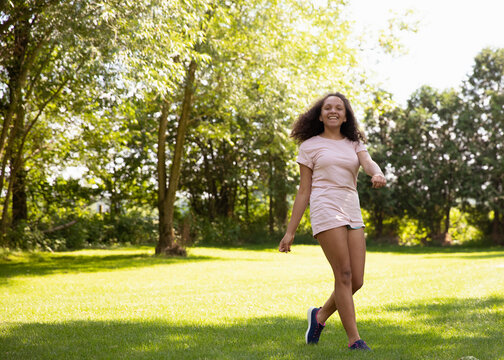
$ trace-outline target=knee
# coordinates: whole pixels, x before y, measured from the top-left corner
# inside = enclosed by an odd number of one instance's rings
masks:
[[[350,269],[341,269],[340,271],[335,274],[335,285],[336,287],[341,286],[352,286],[352,273]]]

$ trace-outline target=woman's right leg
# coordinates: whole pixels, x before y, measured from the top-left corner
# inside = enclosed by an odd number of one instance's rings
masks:
[[[354,342],[360,338],[357,328],[354,305],[353,301],[351,257],[348,242],[348,231],[345,226],[325,231],[316,236],[332,268],[335,279],[335,283],[334,292],[319,313],[321,315],[317,320],[324,323],[323,315],[335,311],[337,307],[340,318],[345,329],[350,343]],[[331,303],[331,298],[335,299],[333,305]]]

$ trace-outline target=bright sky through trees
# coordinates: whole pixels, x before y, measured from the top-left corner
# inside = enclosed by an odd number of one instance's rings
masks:
[[[407,9],[415,10],[415,17],[421,21],[417,34],[406,35],[401,39],[409,50],[408,54],[395,58],[381,56],[377,65],[378,55],[371,53],[367,55],[366,69],[376,73],[376,78],[383,82],[384,89],[392,93],[398,102],[404,103],[411,93],[422,85],[426,84],[441,89],[460,86],[470,71],[477,53],[485,47],[504,47],[504,23],[502,19],[504,12],[504,2],[492,0],[471,1],[467,0],[394,0],[349,0],[351,16],[358,28],[365,27],[369,29],[384,28],[387,24],[387,19],[391,17],[391,12],[401,14]]]

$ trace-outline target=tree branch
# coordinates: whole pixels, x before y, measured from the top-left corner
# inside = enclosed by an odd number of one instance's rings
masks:
[[[45,234],[51,233],[68,228],[74,225],[79,221],[77,220],[73,220],[67,223],[45,230],[41,232]]]

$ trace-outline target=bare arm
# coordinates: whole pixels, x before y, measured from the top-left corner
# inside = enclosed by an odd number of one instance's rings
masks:
[[[311,192],[312,170],[306,166],[300,164],[300,185],[294,202],[291,217],[286,232],[279,245],[279,252],[289,252],[294,239],[295,233],[308,204]]]
[[[357,153],[361,165],[366,173],[373,178],[371,178],[373,188],[378,188],[382,187],[386,185],[386,180],[384,175],[379,166],[373,161],[371,157],[367,151],[361,151]]]

